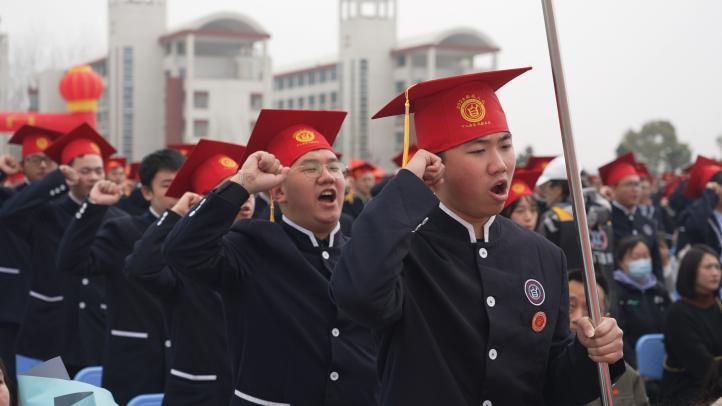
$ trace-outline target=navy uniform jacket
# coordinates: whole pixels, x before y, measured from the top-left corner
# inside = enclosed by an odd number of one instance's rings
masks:
[[[231,378],[231,360],[227,348],[226,328],[224,324],[224,311],[220,295],[212,290],[181,275],[166,266],[161,254],[161,247],[167,235],[180,218],[175,212],[168,210],[149,226],[141,239],[136,243],[132,254],[127,258],[124,272],[155,297],[163,302],[170,329],[170,336],[173,344],[169,374],[167,378],[163,403],[169,405],[227,405],[233,392]]]
[[[715,215],[715,207],[717,206],[719,198],[713,190],[705,189],[703,195],[688,208],[684,222],[684,226],[688,244],[704,244],[722,254],[722,230],[718,221]]]
[[[664,280],[660,253],[659,248],[656,222],[646,217],[637,208],[632,215],[626,209],[622,209],[618,203],[613,202],[612,207],[612,223],[614,234],[614,241],[615,247],[624,238],[631,235],[642,235],[647,241],[649,246],[653,264],[653,271],[658,280]]]
[[[106,280],[107,298],[109,307],[105,351],[103,363],[103,386],[112,392],[118,404],[123,404],[138,394],[162,392],[166,373],[165,360],[167,334],[160,302],[143,289],[134,281],[127,278],[123,272],[126,256],[131,253],[134,243],[139,240],[147,227],[154,221],[155,217],[149,210],[141,216],[125,216],[104,221],[110,206],[92,204],[86,201],[68,226],[59,247],[57,265],[62,272],[80,277],[104,276]]]
[[[347,240],[337,229],[330,235],[328,243],[316,239],[311,232],[303,229],[284,218],[275,223],[262,220],[242,221],[231,227],[240,206],[248,197],[246,190],[232,182],[226,182],[199,202],[173,229],[164,242],[163,255],[168,265],[179,272],[207,284],[222,293],[227,315],[243,323],[242,353],[236,373],[232,405],[254,405],[263,404],[305,406],[367,406],[376,404],[377,383],[375,367],[375,352],[370,331],[352,322],[329,298],[329,281],[332,270]]]
[[[18,354],[45,360],[62,354],[64,363],[73,369],[81,367],[100,364],[103,351],[106,311],[104,278],[83,278],[64,275],[55,267],[58,245],[67,226],[80,207],[68,194],[62,173],[57,169],[41,180],[28,186],[5,203],[0,211],[0,220],[14,222],[25,222],[28,231],[26,240],[30,248],[32,278],[27,308],[19,335],[17,347]],[[109,217],[126,215],[118,209],[108,213]]]
[[[129,196],[123,196],[119,202],[118,201],[117,207],[131,215],[135,216],[144,214],[148,211],[149,205],[148,201],[146,201],[142,195],[140,186],[134,188]]]
[[[402,170],[387,185],[382,193],[369,203],[354,225],[354,235],[333,273],[332,292],[340,308],[361,324],[373,328],[380,340],[379,367],[382,372],[381,405],[474,405],[562,405],[587,403],[600,395],[596,367],[569,329],[567,281],[564,256],[561,250],[537,234],[524,230],[498,215],[485,230],[485,240],[477,241],[470,226],[452,217],[425,184],[408,170]],[[621,360],[612,367],[614,377],[625,369]],[[531,326],[535,317],[542,329],[536,333]]]

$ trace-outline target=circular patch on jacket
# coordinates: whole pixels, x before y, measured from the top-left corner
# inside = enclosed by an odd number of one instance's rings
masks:
[[[541,311],[535,313],[532,319],[531,325],[533,331],[538,333],[542,331],[545,327],[547,322],[547,317],[545,313]]]
[[[524,290],[527,298],[532,304],[536,306],[540,306],[544,302],[545,298],[545,294],[544,289],[541,283],[534,279],[528,279],[524,285]]]
[[[643,232],[648,236],[652,236],[653,234],[653,229],[649,224],[645,224],[643,227]]]

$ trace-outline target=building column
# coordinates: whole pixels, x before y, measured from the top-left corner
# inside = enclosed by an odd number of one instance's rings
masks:
[[[426,60],[427,80],[436,78],[436,49],[432,44],[427,51]]]
[[[185,125],[183,139],[185,143],[194,143],[193,124],[193,94],[194,90],[192,85],[194,76],[194,53],[195,39],[193,34],[188,34],[185,39],[185,45],[186,52],[185,56],[186,62],[185,66],[184,89],[185,93],[183,110],[184,112]]]

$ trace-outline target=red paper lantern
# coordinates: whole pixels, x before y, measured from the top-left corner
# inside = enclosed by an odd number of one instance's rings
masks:
[[[97,110],[97,101],[102,95],[104,88],[103,79],[88,65],[79,65],[69,69],[66,75],[61,79],[59,87],[60,93],[67,102],[67,109],[71,112],[88,112]]]

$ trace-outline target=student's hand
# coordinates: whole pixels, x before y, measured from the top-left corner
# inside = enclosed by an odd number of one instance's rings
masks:
[[[722,196],[722,185],[719,184],[715,182],[709,182],[706,184],[706,188],[713,190],[717,196]]]
[[[263,151],[257,151],[248,157],[237,174],[232,177],[231,181],[235,182],[244,187],[249,194],[254,194],[260,192],[269,190],[281,184],[285,179],[290,168],[284,167],[277,158],[273,155]]]
[[[71,167],[67,165],[60,165],[59,169],[66,179],[66,183],[69,187],[77,185],[79,182],[79,176],[77,172]]]
[[[195,204],[201,200],[202,196],[192,192],[185,192],[182,196],[178,201],[171,209],[172,211],[181,216],[185,216]]]
[[[597,363],[606,363],[611,364],[623,358],[623,332],[618,326],[615,318],[603,317],[595,329],[589,317],[582,317],[574,322],[576,325],[577,337],[580,342],[587,350],[590,358]]]
[[[19,172],[21,168],[17,160],[14,156],[8,154],[0,155],[0,169],[5,175],[10,176],[14,175]]]
[[[110,206],[116,204],[120,199],[122,195],[122,188],[114,182],[106,180],[99,180],[93,187],[89,195],[89,199],[93,204]]]
[[[445,167],[440,157],[432,153],[422,149],[420,149],[408,163],[405,168],[413,173],[422,180],[430,187],[434,187],[440,185],[443,180],[443,175]]]

